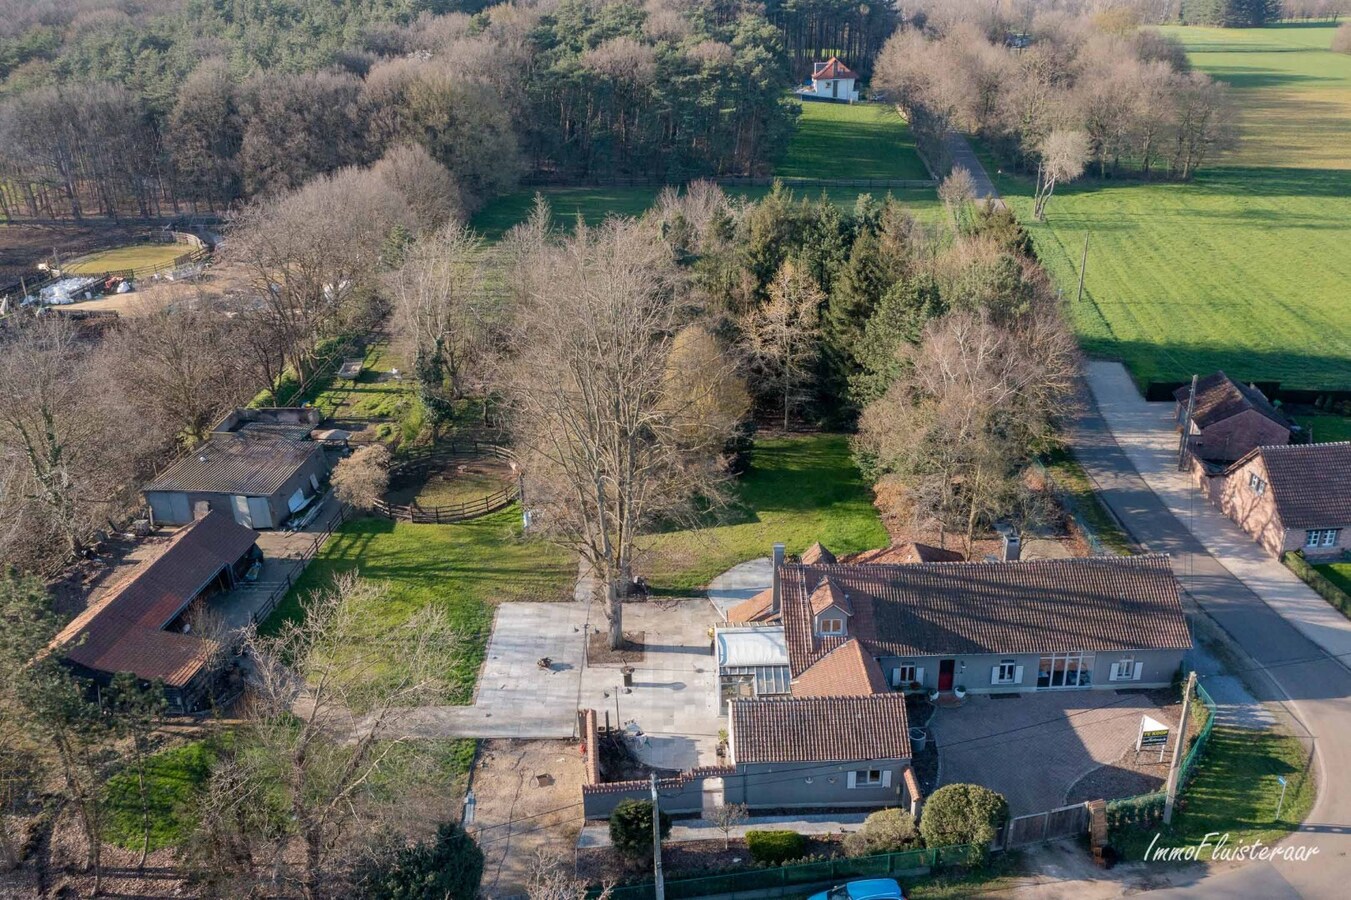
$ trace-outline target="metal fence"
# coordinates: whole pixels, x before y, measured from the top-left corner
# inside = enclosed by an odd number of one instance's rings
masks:
[[[1190,747],[1180,765],[1178,772],[1178,790],[1183,792],[1194,775],[1198,764],[1206,752],[1215,719],[1216,705],[1208,693],[1198,681],[1196,685],[1197,698],[1207,711],[1206,721],[1195,734]],[[1196,724],[1193,720],[1189,727],[1194,728]]]
[[[665,881],[665,898],[674,900],[794,886],[836,882],[859,877],[880,877],[950,866],[979,864],[984,860],[986,850],[973,844],[860,857],[840,857],[767,868],[752,869],[687,879],[669,879]],[[655,893],[652,882],[614,888],[610,896],[614,900],[653,900]],[[599,895],[600,890],[594,890],[587,895],[593,898]]]

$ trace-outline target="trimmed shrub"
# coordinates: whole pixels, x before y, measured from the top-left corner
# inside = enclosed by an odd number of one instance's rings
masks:
[[[800,859],[804,854],[805,840],[801,834],[790,830],[773,830],[759,831],[753,830],[746,833],[746,841],[749,852],[755,861],[769,865],[780,865],[790,860]]]
[[[626,799],[618,804],[609,819],[609,831],[613,846],[623,854],[635,857],[642,857],[653,853],[652,824],[653,803],[647,800]],[[663,811],[660,815],[660,833],[662,838],[668,837],[671,827],[670,817]]]
[[[468,834],[456,823],[443,823],[439,827],[434,841],[396,849],[387,861],[374,866],[359,880],[360,896],[374,900],[473,900],[477,895],[484,867],[484,857],[482,851]]]
[[[988,845],[995,837],[999,827],[1008,816],[1008,804],[1001,794],[979,785],[958,783],[944,786],[935,791],[924,804],[919,829],[927,847],[936,847],[965,844]]]
[[[846,853],[852,856],[899,852],[910,849],[918,844],[919,837],[914,818],[908,811],[900,808],[890,808],[873,813],[867,817],[860,831],[848,835],[844,842]]]

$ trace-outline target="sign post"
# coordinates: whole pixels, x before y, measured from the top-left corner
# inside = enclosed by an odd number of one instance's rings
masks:
[[[1285,777],[1281,776],[1276,776],[1282,788],[1274,821],[1279,821],[1287,788],[1287,781]]]
[[[1186,740],[1190,705],[1196,689],[1196,674],[1194,670],[1189,673],[1184,692],[1180,714],[1178,734],[1167,782],[1167,793],[1163,818],[1164,824],[1170,824],[1178,790],[1178,768]]]
[[[1167,746],[1170,729],[1167,724],[1158,721],[1144,714],[1141,719],[1140,731],[1137,737],[1137,752],[1146,747],[1160,747],[1159,762],[1163,760],[1164,750]]]

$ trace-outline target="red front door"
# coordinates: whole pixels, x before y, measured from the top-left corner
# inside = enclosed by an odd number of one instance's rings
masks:
[[[955,660],[948,659],[940,661],[938,684],[939,691],[948,691],[952,689],[955,669]]]

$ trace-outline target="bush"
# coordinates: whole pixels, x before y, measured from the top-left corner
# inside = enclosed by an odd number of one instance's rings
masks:
[[[1000,826],[1008,816],[1008,805],[1002,795],[980,785],[958,783],[941,787],[930,796],[923,808],[919,829],[927,847],[936,847],[965,844],[986,845],[994,839]]]
[[[652,833],[652,801],[628,799],[618,803],[609,820],[609,831],[613,846],[622,853],[636,857],[648,856],[653,852]],[[660,832],[662,839],[669,835],[671,824],[670,817],[663,811],[660,815]]]
[[[757,831],[753,830],[746,833],[746,842],[752,858],[758,862],[770,865],[780,865],[790,860],[801,858],[804,854],[805,840],[801,834],[790,830],[777,830]]]
[[[845,852],[850,856],[858,856],[874,854],[900,852],[911,848],[918,843],[918,834],[914,818],[908,811],[900,808],[891,808],[876,812],[868,816],[859,832],[849,834],[844,841]]]
[[[374,900],[472,900],[477,894],[484,867],[484,854],[470,836],[455,823],[443,823],[439,827],[434,841],[395,849],[387,861],[376,864],[359,879],[360,896]]]

